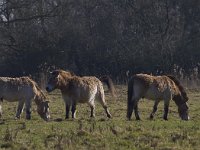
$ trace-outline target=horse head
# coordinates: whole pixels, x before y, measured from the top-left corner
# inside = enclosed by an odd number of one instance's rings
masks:
[[[49,101],[44,101],[39,104],[41,105],[38,105],[37,110],[37,111],[41,118],[45,120],[45,121],[49,121],[50,117],[49,106]]]
[[[50,92],[56,89],[57,88],[61,87],[64,83],[63,84],[65,78],[66,80],[66,77],[70,77],[74,76],[74,73],[73,73],[69,71],[60,70],[56,70],[50,73],[51,74],[46,87],[46,91],[49,92]]]
[[[179,115],[180,116],[182,120],[189,120],[190,119],[189,114],[188,108],[189,109],[187,101],[188,101],[188,98],[183,96],[181,94],[179,95],[174,96],[173,100],[174,100],[178,107],[178,111]]]

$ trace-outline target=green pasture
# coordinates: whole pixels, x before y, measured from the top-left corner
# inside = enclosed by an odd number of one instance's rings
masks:
[[[141,100],[139,104],[139,108],[142,121],[136,121],[133,115],[131,122],[126,120],[126,111],[127,87],[120,85],[116,87],[117,93],[117,100],[113,99],[110,94],[106,92],[106,100],[113,118],[112,119],[108,119],[102,107],[96,102],[96,119],[90,119],[90,107],[86,104],[78,104],[77,109],[77,119],[74,120],[70,119],[65,121],[65,112],[63,100],[59,91],[55,91],[48,96],[50,101],[51,121],[47,122],[44,121],[37,115],[35,103],[33,101],[32,118],[30,121],[25,120],[25,111],[20,120],[14,120],[15,112],[18,103],[11,103],[4,101],[3,104],[3,117],[0,121],[0,149],[18,149],[22,150],[29,149],[36,149],[40,150],[45,149],[56,149],[60,150],[63,149],[67,150],[84,149],[86,150],[91,149],[105,150],[114,149],[118,150],[129,149],[131,150],[136,149],[146,149],[144,150],[152,149],[169,150],[173,149],[175,150],[200,149],[200,92],[196,91],[187,91],[190,99],[189,101],[190,121],[181,121],[178,115],[175,103],[171,101],[168,121],[164,121],[162,118],[163,112],[163,103],[160,104],[154,120],[149,120],[149,116],[153,106],[153,102],[145,99]]]

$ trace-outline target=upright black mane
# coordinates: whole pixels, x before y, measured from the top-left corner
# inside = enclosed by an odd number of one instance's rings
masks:
[[[189,98],[188,97],[186,92],[184,88],[181,84],[179,80],[175,77],[171,75],[167,75],[167,77],[168,77],[172,80],[173,80],[175,84],[176,84],[180,91],[183,98],[184,98],[185,102],[187,102]]]

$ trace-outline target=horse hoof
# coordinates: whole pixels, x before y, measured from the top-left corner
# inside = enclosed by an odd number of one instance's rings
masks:
[[[107,115],[108,118],[112,118],[112,115],[110,114]]]
[[[30,120],[31,118],[32,117],[28,116],[27,115],[26,120]]]
[[[154,116],[150,115],[149,119],[152,120],[153,120]]]
[[[21,118],[17,116],[16,115],[15,120],[19,120]]]
[[[90,115],[90,118],[95,118],[95,115]]]
[[[65,117],[65,120],[68,120],[69,118],[70,117]]]
[[[166,121],[168,121],[168,119],[166,118],[162,118]]]
[[[136,118],[137,122],[138,121],[142,120],[140,118]]]

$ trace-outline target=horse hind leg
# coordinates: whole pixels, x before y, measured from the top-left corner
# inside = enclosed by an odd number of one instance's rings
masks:
[[[130,121],[132,115],[133,109],[134,111],[134,112],[136,120],[140,120],[140,118],[138,110],[138,103],[139,99],[133,98],[129,98],[128,101],[127,116],[127,117]]]
[[[135,100],[133,106],[134,111],[136,119],[137,120],[141,120],[139,115],[138,108],[138,100]]]
[[[107,103],[106,105],[105,99],[104,92],[101,92],[98,99],[100,103],[103,107],[105,111],[108,118],[112,118],[112,116],[109,111],[108,108]]]
[[[93,100],[88,103],[90,107],[91,111],[90,117],[95,118],[95,107],[94,100]]]
[[[154,104],[152,113],[150,115],[150,119],[153,119],[155,114],[156,113],[159,102],[157,99]]]
[[[21,114],[23,110],[24,105],[24,101],[22,100],[18,102],[18,105],[16,115],[16,119],[20,119]]]
[[[108,118],[112,118],[112,115],[110,113],[106,104],[104,104],[103,107],[106,113]]]
[[[0,103],[0,118],[2,118],[2,105]]]

